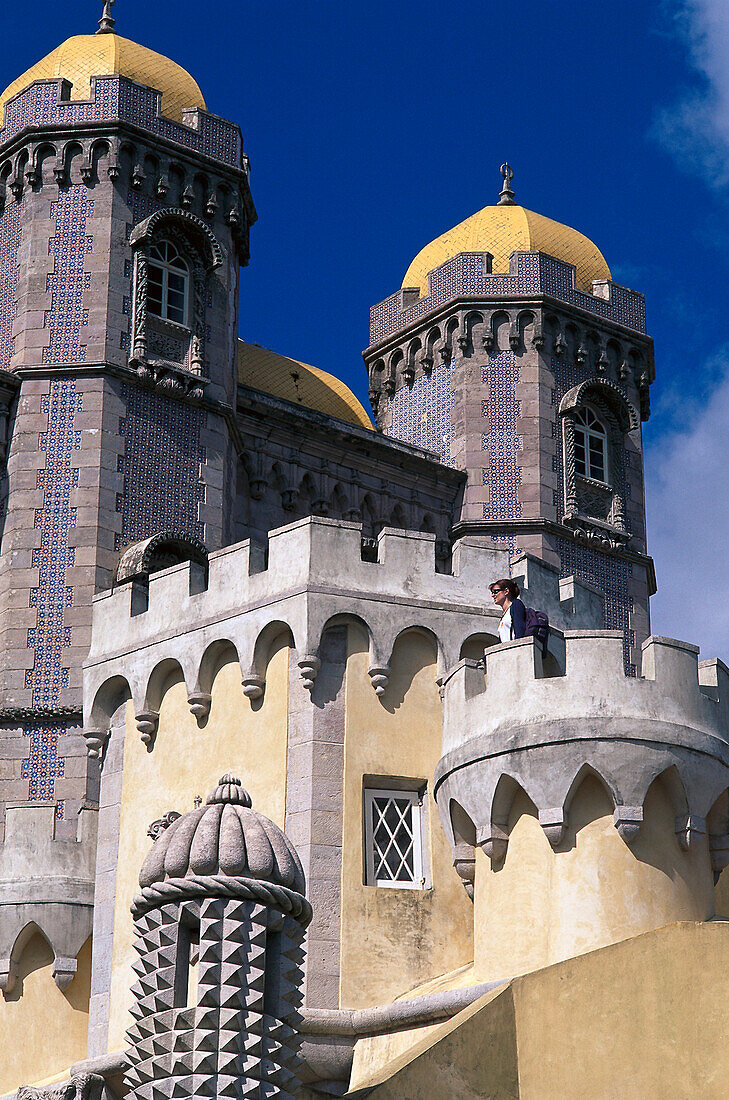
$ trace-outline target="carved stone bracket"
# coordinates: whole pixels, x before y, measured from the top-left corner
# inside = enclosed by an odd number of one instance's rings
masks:
[[[695,846],[706,833],[706,823],[705,819],[696,815],[688,814],[676,816],[675,823],[675,830],[681,849],[687,851]]]
[[[639,832],[643,823],[643,806],[631,806],[621,805],[616,807],[614,814],[614,825],[622,839],[629,845],[633,843]]]
[[[255,673],[251,673],[242,678],[243,695],[252,700],[260,698],[263,694],[265,685],[265,681],[263,677]]]
[[[211,694],[203,692],[193,692],[188,697],[188,703],[191,712],[196,719],[201,720],[207,718],[210,712],[212,698]]]
[[[310,691],[313,687],[314,682],[321,666],[321,661],[316,655],[304,655],[298,662],[304,688]]]
[[[475,870],[475,851],[472,845],[465,843],[458,843],[455,847],[453,857],[453,865],[463,884],[465,890],[470,899],[473,900],[474,894]]]
[[[63,991],[67,989],[77,972],[77,960],[73,958],[61,956],[56,956],[53,963],[52,970],[53,977],[58,988]]]
[[[159,361],[134,355],[129,362],[143,383],[151,388],[157,389],[167,394],[196,402],[202,400],[206,388],[209,384],[209,380],[187,370],[166,361]]]
[[[556,849],[563,840],[567,824],[567,819],[562,807],[543,809],[538,811],[539,822],[552,847]]]
[[[103,750],[110,733],[109,729],[88,729],[84,728],[82,731],[86,744],[87,752],[88,757],[92,759],[100,759],[103,753]]]
[[[721,873],[729,864],[729,834],[709,834],[709,846],[711,865],[714,876],[714,882],[717,882]]]
[[[0,958],[0,990],[3,994],[12,992],[16,984],[18,973],[18,967],[15,959],[7,958]]]
[[[614,552],[619,552],[625,549],[632,538],[631,533],[609,525],[600,523],[577,512],[565,515],[562,520],[563,524],[571,529],[576,540],[597,549],[610,550]]]
[[[491,823],[492,825],[477,829],[477,843],[491,860],[493,864],[501,864],[505,858],[509,838],[504,824]]]
[[[391,669],[387,666],[374,666],[369,669],[368,672],[373,689],[378,696],[382,696],[386,690],[390,679]]]
[[[144,744],[149,746],[153,741],[157,731],[159,718],[159,712],[149,711],[147,712],[141,712],[135,716],[138,731]]]

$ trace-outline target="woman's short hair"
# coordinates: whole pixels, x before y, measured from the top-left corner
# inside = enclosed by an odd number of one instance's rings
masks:
[[[506,590],[508,596],[511,601],[519,597],[520,593],[519,587],[516,581],[510,578],[505,578],[496,581],[489,585],[489,589],[493,593],[494,589],[501,589]]]

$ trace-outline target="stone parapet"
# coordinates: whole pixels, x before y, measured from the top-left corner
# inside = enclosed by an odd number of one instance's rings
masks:
[[[444,754],[435,772],[435,791],[445,829],[454,847],[457,841],[451,818],[452,801],[463,808],[475,825],[477,840],[493,856],[504,854],[508,840],[507,821],[510,800],[504,791],[520,786],[535,805],[549,839],[559,844],[567,822],[570,800],[588,768],[600,776],[613,799],[615,826],[629,844],[640,830],[646,793],[656,777],[668,772],[675,797],[677,835],[684,844],[708,831],[706,821],[721,794],[729,787],[729,670],[718,660],[698,662],[698,647],[676,640],[651,636],[642,646],[642,675],[636,679],[624,676],[621,631],[566,631],[563,668],[547,665],[533,639],[524,639],[487,651],[485,684],[481,670],[465,659],[444,680]],[[727,830],[716,823],[714,849]]]
[[[45,936],[54,954],[53,975],[58,986],[64,990],[73,979],[77,968],[76,956],[92,931],[97,821],[97,807],[85,806],[79,813],[76,839],[64,840],[56,838],[56,804],[45,801],[7,803],[4,838],[0,845],[0,991],[12,992],[17,977],[17,963],[28,940],[39,930]]]
[[[462,253],[450,259],[428,274],[429,294],[419,298],[417,290],[404,288],[370,309],[370,344],[374,345],[431,313],[456,297],[505,298],[546,295],[641,333],[646,331],[644,295],[608,281],[594,284],[592,295],[575,288],[575,267],[541,252],[512,252],[509,275],[491,274],[489,253]]]
[[[236,124],[197,108],[184,111],[182,124],[160,114],[160,93],[121,76],[98,76],[92,79],[93,93],[89,101],[69,100],[67,83],[62,79],[36,81],[8,102],[5,109],[4,127],[0,132],[0,150],[20,133],[32,128],[50,127],[59,128],[104,122],[129,122],[154,134],[234,167],[240,167],[242,143],[240,128]]]
[[[94,598],[93,642],[85,670],[86,732],[93,739],[102,736],[108,717],[105,711],[105,686],[121,676],[128,684],[145,733],[151,737],[160,700],[157,670],[167,668],[171,659],[182,667],[192,707],[200,707],[210,692],[209,674],[210,656],[222,640],[233,644],[238,652],[246,695],[254,699],[264,692],[268,650],[273,637],[289,631],[304,685],[311,688],[321,663],[318,651],[325,628],[357,620],[368,630],[370,679],[377,695],[386,689],[391,655],[398,635],[413,628],[427,631],[437,641],[439,673],[454,665],[469,638],[491,646],[496,640],[500,612],[493,604],[488,584],[509,572],[507,552],[484,547],[478,538],[463,538],[454,545],[452,575],[435,571],[435,535],[385,528],[377,538],[377,562],[362,560],[360,524],[310,517],[270,533],[267,563],[260,549],[248,541],[210,554],[208,567],[187,561]],[[529,583],[553,621],[583,625],[601,623],[601,608],[591,587],[570,579],[561,591],[554,570],[533,558],[521,561]]]

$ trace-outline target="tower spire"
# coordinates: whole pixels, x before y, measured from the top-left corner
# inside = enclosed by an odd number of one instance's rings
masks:
[[[99,28],[96,34],[114,33],[115,20],[111,14],[111,9],[116,0],[104,0],[104,5],[102,17],[99,21]]]
[[[511,167],[508,163],[503,163],[500,168],[500,172],[503,179],[503,184],[499,198],[498,205],[514,205],[514,193],[511,187],[511,181],[513,178],[513,171]]]

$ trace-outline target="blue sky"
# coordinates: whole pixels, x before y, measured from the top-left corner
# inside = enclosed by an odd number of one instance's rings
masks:
[[[360,353],[367,343],[368,307],[396,290],[412,257],[424,244],[498,196],[502,160],[512,163],[517,202],[582,230],[599,245],[616,279],[646,294],[649,331],[655,338],[657,379],[653,389],[653,415],[644,432],[649,490],[649,547],[656,559],[660,590],[653,602],[653,631],[700,641],[703,651],[729,658],[729,576],[722,577],[716,546],[729,541],[724,442],[729,413],[729,343],[725,289],[729,276],[729,5],[725,0],[588,2],[523,0],[517,5],[469,0],[369,0],[355,5],[327,0],[234,3],[210,0],[203,7],[192,0],[117,0],[117,31],[173,57],[197,78],[211,110],[240,122],[252,164],[252,186],[260,220],[252,231],[250,267],[242,273],[241,335],[339,374],[366,402],[366,379]],[[15,9],[0,42],[0,83],[8,82],[70,34],[94,31],[103,5],[95,0],[44,1]],[[686,563],[702,594],[687,593]]]

